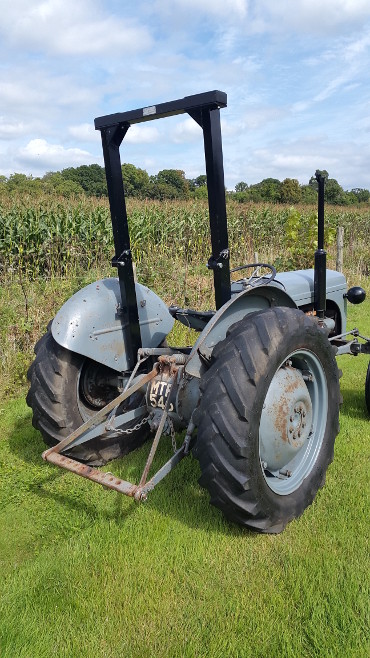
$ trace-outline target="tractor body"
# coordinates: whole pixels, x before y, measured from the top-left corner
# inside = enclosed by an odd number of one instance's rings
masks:
[[[233,270],[240,273],[240,279],[231,281],[222,151],[220,109],[226,106],[226,93],[215,91],[96,119],[95,126],[101,133],[115,248],[112,263],[119,276],[98,281],[77,292],[57,313],[46,336],[36,345],[36,359],[29,372],[31,386],[27,400],[34,413],[33,421],[50,447],[43,455],[44,459],[140,501],[191,450],[198,459],[202,473],[200,483],[209,491],[212,501],[231,520],[259,532],[281,532],[288,522],[301,514],[324,483],[326,469],[333,457],[334,441],[339,428],[339,376],[335,358],[336,353],[370,353],[370,342],[358,342],[358,330],[346,331],[346,300],[362,301],[365,293],[348,291],[344,275],[326,269],[326,256],[323,246],[323,181],[319,175],[318,245],[314,269],[277,273],[274,267],[263,263],[245,264]],[[166,305],[152,290],[135,282],[121,169],[120,146],[131,125],[186,112],[203,129],[212,251],[206,266],[214,273],[215,311],[199,311]],[[141,445],[151,432],[154,437],[139,484],[133,484],[94,468]],[[169,347],[165,341],[176,320],[200,332],[193,347]],[[149,473],[162,434],[171,435],[174,454],[151,479]],[[176,447],[176,432],[185,429],[182,446]]]

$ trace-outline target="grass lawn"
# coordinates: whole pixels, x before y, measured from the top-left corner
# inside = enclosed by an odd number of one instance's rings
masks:
[[[370,652],[368,629],[369,557],[367,544],[368,524],[368,466],[370,426],[364,403],[364,384],[368,358],[341,357],[343,405],[334,461],[328,471],[326,487],[320,491],[313,505],[278,537],[253,534],[228,524],[217,510],[209,506],[207,493],[198,486],[199,468],[192,456],[184,461],[153,491],[146,504],[136,505],[132,500],[42,462],[41,456],[44,446],[40,434],[31,427],[31,415],[23,396],[0,402],[0,658],[97,657],[225,658],[288,657],[367,657]],[[106,467],[127,480],[138,477],[148,450],[148,444],[135,453]],[[370,335],[369,301],[350,309],[349,327],[358,326],[361,332]],[[157,460],[163,460],[171,454],[171,440],[164,438]]]

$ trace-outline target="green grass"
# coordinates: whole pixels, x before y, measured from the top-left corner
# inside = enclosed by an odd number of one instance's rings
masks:
[[[22,395],[0,402],[0,658],[99,657],[238,658],[276,656],[296,658],[326,657],[361,658],[369,655],[368,614],[368,451],[370,427],[364,404],[364,383],[368,358],[343,356],[341,431],[336,443],[335,458],[328,472],[326,484],[305,514],[278,536],[255,535],[228,524],[217,510],[209,506],[207,493],[198,486],[199,468],[192,456],[182,462],[150,495],[147,503],[138,506],[133,501],[42,462],[40,454],[45,448],[40,435],[31,427],[31,414]],[[55,301],[57,283],[52,290],[45,283],[46,310],[30,312],[30,341],[42,327],[46,316],[82,283],[76,280],[63,288]],[[138,478],[148,450],[148,446],[105,468],[126,479]],[[350,309],[349,327],[358,326],[363,333],[370,335],[369,301]],[[157,465],[171,454],[170,440],[165,436],[156,461]],[[38,309],[36,289],[29,287],[30,308]],[[9,324],[17,328],[16,316]],[[12,292],[3,290],[3,300]],[[19,295],[18,308],[23,306]]]
[[[31,426],[31,413],[25,403],[27,367],[31,363],[33,346],[59,307],[74,292],[98,277],[114,274],[108,264],[112,251],[107,203],[94,200],[67,202],[24,199],[0,202],[0,450],[0,658],[42,658],[57,657],[138,658],[256,658],[367,657],[370,652],[368,629],[369,559],[367,540],[369,419],[365,411],[364,392],[367,357],[340,356],[342,394],[341,430],[325,486],[309,509],[279,536],[256,535],[226,523],[219,511],[209,506],[209,495],[198,486],[199,464],[189,456],[150,495],[147,503],[138,506],[132,500],[44,463],[40,457],[44,447],[41,437]],[[129,208],[134,252],[139,279],[158,293],[166,302],[206,309],[213,307],[212,274],[204,269],[209,255],[206,204],[181,203],[151,204],[132,202]],[[279,253],[276,235],[280,238],[289,208],[264,205],[232,204],[228,206],[230,241],[234,266],[250,260],[257,249],[262,260],[272,261]],[[350,284],[369,288],[369,209],[326,209],[330,226],[345,225],[345,270]],[[136,452],[105,467],[125,479],[137,481],[148,453],[148,444]],[[358,326],[361,332],[370,336],[369,301],[358,307],[349,306],[349,327]],[[164,437],[154,464],[158,466],[171,455],[170,439]],[[173,343],[192,342],[193,335],[182,327],[172,334]],[[333,268],[335,254],[331,248],[328,263]]]

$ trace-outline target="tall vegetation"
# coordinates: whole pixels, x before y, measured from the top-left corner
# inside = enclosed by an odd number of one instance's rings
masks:
[[[113,252],[113,244],[108,199],[82,196],[66,200],[62,197],[41,194],[36,197],[25,195],[0,197],[0,276],[19,271],[31,277],[59,275],[109,262]],[[229,241],[234,266],[252,260],[256,251],[260,257],[283,268],[311,267],[316,233],[316,210],[314,206],[300,205],[295,206],[251,203],[238,203],[231,199],[227,202]],[[162,260],[180,261],[185,264],[207,262],[210,252],[207,202],[201,199],[156,201],[128,199],[128,215],[133,257],[137,263]],[[337,225],[345,226],[345,263],[355,266],[358,271],[365,274],[370,272],[368,237],[370,226],[368,207],[347,208],[327,206],[326,219],[327,230],[326,245],[333,245]],[[333,252],[331,266],[335,264]]]
[[[67,168],[57,172],[48,172],[41,179],[16,173],[8,177],[0,176],[0,192],[11,195],[19,193],[36,195],[43,194],[56,194],[69,198],[73,196],[94,196],[99,198],[108,196],[104,168],[96,164]],[[184,171],[172,169],[161,170],[155,175],[150,176],[145,170],[136,167],[132,164],[126,163],[121,166],[126,197],[144,199],[172,199],[207,198],[207,179],[204,174],[192,179],[187,179]],[[239,202],[266,202],[286,204],[294,204],[298,203],[309,204],[315,203],[317,198],[317,185],[316,180],[313,175],[307,184],[300,185],[297,179],[287,178],[281,182],[277,179],[267,178],[258,183],[250,185],[243,181],[236,184],[234,191],[226,191],[227,196]],[[369,204],[370,194],[368,189],[356,188],[346,192],[335,179],[331,179],[325,170],[327,181],[325,191],[326,202],[335,205],[350,205]]]

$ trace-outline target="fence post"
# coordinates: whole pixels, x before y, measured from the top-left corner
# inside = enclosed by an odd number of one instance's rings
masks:
[[[339,273],[343,271],[343,255],[344,233],[344,227],[340,226],[338,226],[337,231],[337,252],[336,265],[336,269]]]

